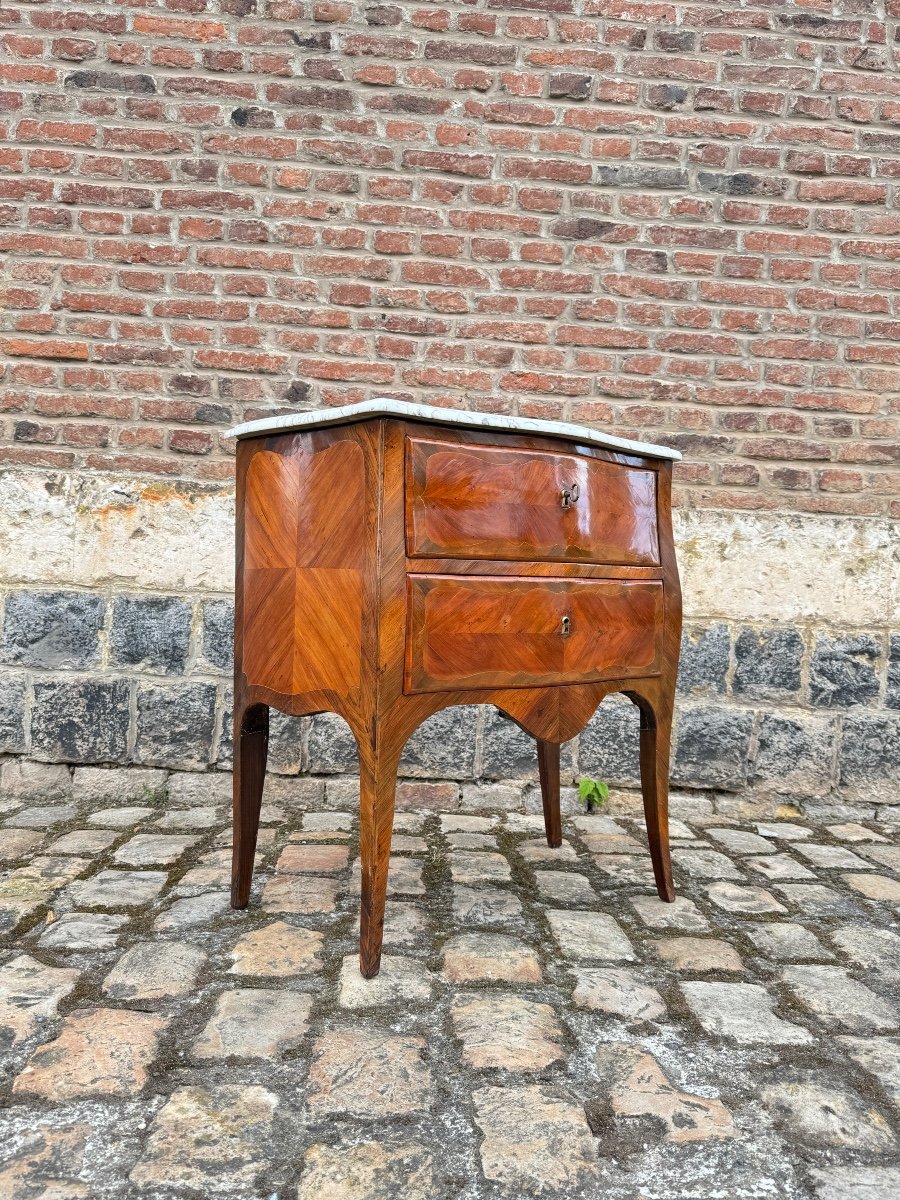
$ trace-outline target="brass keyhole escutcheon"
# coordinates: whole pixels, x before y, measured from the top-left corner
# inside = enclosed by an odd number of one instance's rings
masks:
[[[571,632],[571,619],[568,615],[564,615],[561,619],[560,633],[562,637],[568,637]]]
[[[564,509],[570,509],[577,501],[580,494],[580,489],[578,483],[574,483],[570,486],[563,486],[561,493],[561,507]]]

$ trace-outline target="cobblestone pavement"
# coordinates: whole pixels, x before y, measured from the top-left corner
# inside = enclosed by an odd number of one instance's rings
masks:
[[[847,822],[815,826],[802,818],[741,821],[685,809],[672,827],[679,900],[666,906],[654,897],[643,829],[633,810],[566,819],[564,847],[548,850],[537,815],[406,812],[397,815],[383,970],[375,981],[362,981],[356,966],[357,855],[354,814],[322,807],[323,786],[308,780],[272,785],[251,906],[245,913],[228,909],[228,777],[200,776],[148,801],[112,806],[99,793],[62,804],[2,800],[0,847],[8,869],[0,887],[0,1051],[0,1195],[5,1199],[268,1197],[289,1200],[565,1197],[815,1197],[819,1200],[894,1200],[900,1193],[900,934],[900,847],[885,828]]]

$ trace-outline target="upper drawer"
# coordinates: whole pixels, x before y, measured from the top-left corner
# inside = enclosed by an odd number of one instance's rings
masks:
[[[626,565],[655,565],[659,562],[655,471],[570,453],[467,445],[408,437],[406,500],[407,551],[410,556],[532,561],[565,561]]]

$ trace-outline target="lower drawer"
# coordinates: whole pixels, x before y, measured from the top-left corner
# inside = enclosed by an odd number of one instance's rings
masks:
[[[654,675],[660,668],[664,589],[660,581],[601,580],[595,581],[417,575],[408,577],[408,622],[405,687],[408,692],[521,687]]]

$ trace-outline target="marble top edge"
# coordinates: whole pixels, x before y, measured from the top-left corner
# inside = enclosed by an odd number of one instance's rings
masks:
[[[282,430],[313,428],[349,423],[372,416],[389,416],[432,423],[542,435],[578,441],[637,456],[677,461],[682,457],[679,451],[662,446],[621,438],[578,424],[482,413],[470,410],[444,408],[383,397],[378,397],[363,402],[262,419],[237,425],[226,432],[225,437],[243,438]]]

